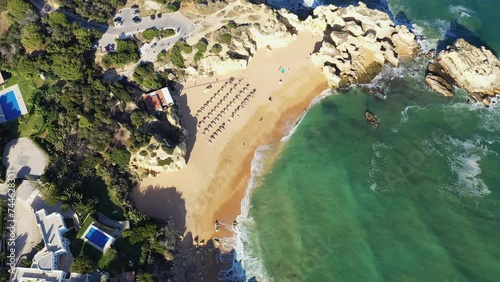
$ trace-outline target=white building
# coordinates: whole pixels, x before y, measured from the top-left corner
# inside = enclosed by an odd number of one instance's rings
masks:
[[[48,215],[44,208],[34,213],[36,222],[42,236],[45,247],[36,254],[30,268],[17,267],[11,281],[14,282],[54,282],[87,281],[87,275],[82,275],[73,273],[69,274],[59,268],[59,260],[61,256],[70,252],[70,241],[63,236],[68,230],[61,214],[55,212]]]
[[[88,281],[87,275],[76,274],[74,273],[68,274],[61,270],[49,271],[44,271],[39,269],[33,268],[17,268],[12,278],[11,282],[83,282]]]
[[[70,252],[69,245],[70,245],[70,241],[62,235],[68,231],[65,225],[63,217],[58,213],[54,213],[47,215],[44,209],[35,212],[36,221],[42,235],[45,246],[41,251],[36,254],[33,260],[33,266],[34,266],[42,270],[55,270],[59,269],[58,262],[61,255]]]

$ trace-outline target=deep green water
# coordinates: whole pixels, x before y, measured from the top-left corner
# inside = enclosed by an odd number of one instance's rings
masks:
[[[313,106],[285,145],[280,156],[270,171],[254,181],[260,183],[251,194],[249,217],[242,226],[248,236],[243,263],[247,271],[247,278],[256,275],[260,280],[295,281],[500,281],[500,108],[486,109],[465,104],[465,93],[461,92],[450,100],[428,91],[423,82],[424,62],[412,62],[397,70],[385,70],[383,78],[374,82],[386,95],[386,99],[378,100],[367,94],[365,88],[353,88],[347,93],[329,96]],[[404,9],[407,17],[422,27],[430,42],[436,43],[444,33],[442,29],[451,20],[456,20],[498,52],[500,45],[499,21],[496,15],[500,9],[500,1],[451,1],[397,0],[389,3],[394,12]],[[375,113],[382,124],[373,129],[363,117],[366,109]]]

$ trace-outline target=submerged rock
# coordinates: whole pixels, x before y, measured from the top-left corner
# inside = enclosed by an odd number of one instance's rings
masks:
[[[494,56],[492,52],[484,47],[478,48],[472,45],[463,39],[458,39],[453,45],[448,47],[447,50],[440,52],[433,64],[429,64],[428,69],[428,74],[426,77],[426,81],[433,90],[446,96],[452,96],[451,89],[451,84],[455,84],[468,92],[486,105],[489,104],[488,96],[493,96],[500,93],[500,61]],[[450,86],[446,87],[446,91],[443,91],[443,85],[435,81],[448,81]]]

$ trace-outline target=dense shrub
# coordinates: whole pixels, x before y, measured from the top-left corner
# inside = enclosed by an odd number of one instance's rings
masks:
[[[211,52],[215,54],[219,54],[222,51],[223,47],[219,44],[214,44],[211,49]]]

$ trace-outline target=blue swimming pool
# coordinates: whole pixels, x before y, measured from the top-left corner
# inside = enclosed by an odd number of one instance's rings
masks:
[[[85,237],[87,239],[96,245],[103,249],[109,239],[109,237],[107,236],[101,231],[93,227],[91,227]]]
[[[6,121],[14,120],[22,115],[21,110],[16,98],[14,90],[0,96],[0,106],[2,109]]]

